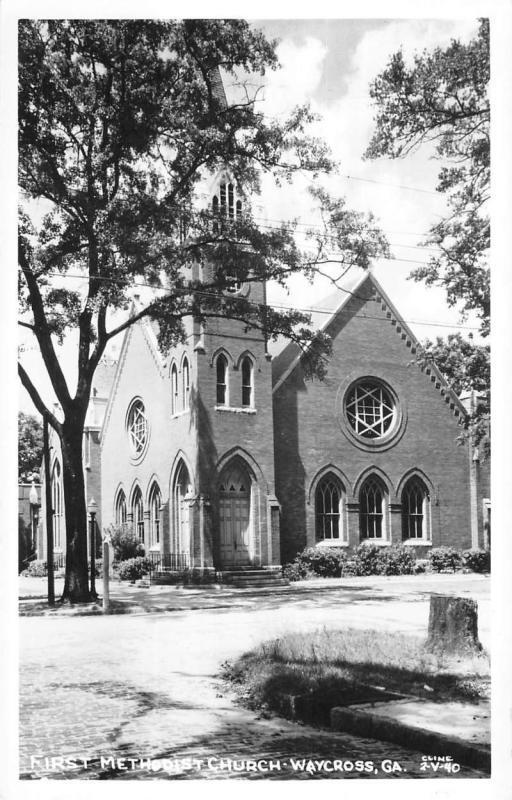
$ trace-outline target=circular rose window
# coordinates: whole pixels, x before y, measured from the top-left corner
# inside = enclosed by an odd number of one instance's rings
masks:
[[[140,459],[143,455],[147,445],[148,437],[148,423],[145,411],[144,403],[140,399],[136,399],[132,403],[129,409],[127,417],[127,432],[133,459]]]
[[[396,403],[390,391],[379,382],[373,379],[364,379],[352,385],[346,395],[345,404],[345,412],[348,423],[353,432],[364,439],[371,440],[379,439],[392,433],[396,426],[398,416]]]

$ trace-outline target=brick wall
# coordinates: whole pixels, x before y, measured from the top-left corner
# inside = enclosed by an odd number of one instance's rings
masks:
[[[352,298],[329,328],[334,343],[326,381],[306,380],[299,365],[274,394],[274,413],[276,465],[276,494],[282,505],[281,534],[284,560],[289,560],[299,549],[315,543],[315,500],[312,488],[319,471],[331,465],[339,471],[345,489],[347,506],[345,524],[349,529],[348,543],[354,547],[359,541],[359,488],[365,471],[374,471],[383,476],[388,487],[388,521],[392,541],[401,541],[401,481],[408,471],[417,470],[424,475],[430,490],[432,545],[471,546],[468,452],[466,446],[458,446],[456,440],[461,431],[458,419],[431,377],[420,370],[409,337],[379,302]],[[385,449],[361,448],[348,433],[342,410],[344,393],[352,381],[365,376],[374,376],[388,383],[399,399],[404,421],[401,433]]]

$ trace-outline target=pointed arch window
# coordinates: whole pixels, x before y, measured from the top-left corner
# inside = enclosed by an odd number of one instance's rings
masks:
[[[145,539],[144,534],[144,507],[142,495],[140,488],[138,486],[134,492],[132,500],[132,514],[134,530],[140,542],[143,543]]]
[[[178,413],[178,373],[176,364],[173,364],[171,371],[171,413],[174,415]]]
[[[216,366],[216,399],[217,405],[228,405],[228,363],[226,358],[222,353],[217,357]]]
[[[385,518],[387,501],[387,496],[385,488],[379,479],[373,476],[366,480],[361,489],[360,496],[360,535],[362,539],[375,539],[380,540],[385,538],[386,530]]]
[[[247,356],[243,359],[241,368],[242,378],[242,407],[252,407],[254,404],[254,369],[252,360]]]
[[[122,525],[126,524],[127,520],[127,512],[126,497],[124,491],[120,490],[117,497],[116,501],[115,512],[115,520],[117,525]]]
[[[190,407],[190,372],[188,359],[185,357],[183,361],[182,372],[183,394],[183,410],[188,410]]]
[[[150,520],[150,546],[157,546],[160,542],[161,516],[161,504],[162,506],[161,493],[158,484],[154,483],[151,489],[149,501]]]
[[[51,481],[52,497],[53,523],[53,542],[55,548],[62,548],[63,505],[61,471],[60,463],[57,459],[54,464],[52,471]]]
[[[413,477],[408,481],[403,490],[402,495],[402,531],[403,539],[429,539],[430,496],[424,483],[417,477]]]
[[[329,540],[339,540],[342,536],[342,517],[343,489],[341,484],[337,478],[331,473],[323,477],[318,486],[315,493],[316,537],[316,541]]]

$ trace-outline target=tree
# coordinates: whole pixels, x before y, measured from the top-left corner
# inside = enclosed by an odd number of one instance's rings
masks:
[[[284,334],[315,355],[319,370],[329,341],[307,328],[308,316],[294,311],[276,311],[225,291],[234,281],[273,280],[283,284],[291,273],[303,270],[313,276],[312,257],[300,252],[288,225],[273,229],[258,227],[247,202],[244,214],[234,218],[200,207],[196,198],[204,176],[227,166],[234,182],[248,194],[258,191],[260,171],[270,171],[279,183],[299,170],[328,171],[333,167],[324,144],[305,135],[312,116],[306,107],[296,109],[287,121],[275,122],[256,112],[255,95],[228,106],[220,80],[220,70],[235,79],[246,73],[260,75],[278,66],[274,46],[242,20],[207,20],[173,21],[23,20],[19,32],[19,171],[24,207],[20,215],[19,246],[21,325],[34,334],[63,417],[53,415],[21,362],[18,375],[36,406],[61,438],[66,516],[66,574],[63,598],[80,601],[88,600],[86,511],[82,459],[82,434],[94,371],[109,341],[145,316],[159,320],[159,345],[164,351],[184,338],[184,318],[232,317],[273,337]],[[70,330],[78,335],[76,388],[70,390],[55,347]],[[360,219],[346,215],[347,230],[337,259],[347,265],[362,262],[349,234],[350,224],[360,230]],[[134,314],[129,311],[131,290],[137,283],[154,288],[151,300]],[[34,199],[48,211],[40,222],[33,212]]]
[[[445,50],[438,48],[415,56],[412,67],[407,66],[401,51],[394,54],[385,70],[371,83],[370,94],[377,107],[376,128],[366,153],[367,158],[386,156],[393,158],[404,157],[425,143],[432,142],[436,157],[446,162],[439,174],[438,191],[446,194],[451,213],[431,229],[424,245],[433,245],[441,252],[411,274],[415,280],[424,280],[427,285],[438,284],[446,288],[449,305],[461,301],[463,312],[475,311],[480,318],[482,336],[489,333],[490,286],[487,258],[490,241],[490,223],[486,211],[490,182],[490,142],[489,133],[490,109],[487,91],[489,80],[489,20],[481,19],[477,36],[466,45],[454,40]]]
[[[40,421],[36,416],[25,414],[21,412],[18,415],[18,478],[19,482],[31,482],[33,474],[39,474],[41,466],[43,450],[43,436],[42,425]]]
[[[459,333],[449,335],[446,340],[438,336],[435,342],[426,340],[418,357],[420,362],[424,363],[433,359],[450,387],[458,396],[466,394],[470,396],[471,404],[469,411],[468,432],[474,445],[481,448],[483,460],[489,456],[490,448],[490,346],[477,344],[470,340],[466,340]]]

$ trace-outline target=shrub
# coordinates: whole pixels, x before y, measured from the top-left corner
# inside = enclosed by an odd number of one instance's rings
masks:
[[[114,559],[117,561],[124,561],[138,557],[143,556],[145,552],[144,548],[137,535],[130,525],[126,524],[120,525],[110,525],[106,530],[110,536],[114,552]]]
[[[373,575],[381,574],[381,548],[376,545],[363,543],[358,546],[354,554],[354,559],[358,576]]]
[[[342,577],[353,577],[358,575],[357,568],[357,562],[355,558],[350,557],[346,557],[343,563],[342,568]]]
[[[42,560],[35,560],[30,562],[26,569],[23,570],[21,574],[24,577],[47,577],[47,562]]]
[[[478,573],[483,573],[490,572],[490,551],[479,549],[472,549],[462,552],[462,560],[463,566],[472,571]]]
[[[299,556],[299,558],[306,569],[321,577],[340,577],[343,564],[346,558],[345,553],[337,548],[329,547],[311,547],[304,550]]]
[[[133,581],[142,578],[144,574],[149,572],[151,565],[151,560],[140,556],[122,561],[119,565],[118,574],[119,580],[129,580]]]
[[[434,572],[440,572],[449,571],[454,572],[462,566],[462,559],[460,553],[452,547],[441,547],[433,548],[430,553],[429,556],[431,567]]]
[[[313,574],[301,563],[299,558],[297,558],[293,561],[284,565],[282,571],[284,579],[285,578],[292,582],[299,581],[313,576]]]
[[[387,575],[395,575],[414,574],[415,558],[410,548],[405,547],[398,545],[394,545],[390,547],[382,548],[379,558],[380,574]]]

